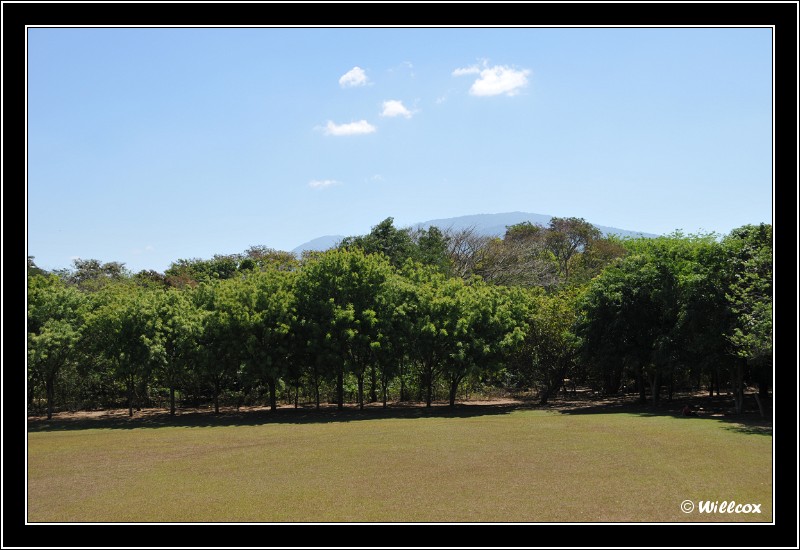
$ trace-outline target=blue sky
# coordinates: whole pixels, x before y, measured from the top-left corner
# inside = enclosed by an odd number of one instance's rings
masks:
[[[28,254],[44,269],[67,268],[75,257],[124,262],[130,270],[164,270],[177,259],[241,252],[254,244],[287,250],[313,238],[328,234],[359,235],[390,215],[398,226],[449,216],[517,211],[581,217],[596,224],[659,234],[676,230],[726,232],[745,223],[772,222],[772,30],[765,28],[530,28],[500,29],[214,28],[34,28],[28,30]]]

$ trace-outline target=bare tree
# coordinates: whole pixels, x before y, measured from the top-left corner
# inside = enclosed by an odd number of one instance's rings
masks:
[[[456,230],[451,227],[443,231],[448,245],[447,252],[451,262],[452,275],[466,279],[476,273],[476,269],[485,256],[489,244],[494,238],[479,234],[475,226]]]

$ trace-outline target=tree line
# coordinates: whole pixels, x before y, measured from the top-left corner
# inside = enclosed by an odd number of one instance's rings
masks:
[[[503,238],[484,237],[474,230],[398,229],[389,217],[364,235],[345,238],[335,249],[297,256],[258,245],[238,254],[176,261],[164,272],[129,273],[122,263],[75,259],[71,269],[44,272],[28,257],[28,404],[30,413],[125,406],[131,416],[140,406],[166,406],[173,415],[180,406],[268,404],[274,410],[280,401],[319,405],[374,402],[447,400],[453,406],[460,395],[501,389],[534,392],[544,404],[569,380],[605,395],[631,390],[654,403],[678,390],[705,388],[710,392],[730,391],[740,412],[747,387],[757,385],[762,398],[772,383],[772,227],[766,224],[742,226],[725,236],[673,234],[651,239],[606,237],[581,218],[553,218],[547,227],[525,223],[508,227]]]

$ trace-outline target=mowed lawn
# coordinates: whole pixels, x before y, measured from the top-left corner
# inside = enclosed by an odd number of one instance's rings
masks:
[[[504,414],[446,415],[357,419],[298,417],[298,421],[264,422],[209,422],[199,426],[170,425],[31,431],[28,435],[28,522],[600,522],[772,521],[772,437],[711,418],[683,418],[629,414],[568,414],[539,410],[514,410]],[[761,514],[682,513],[680,506],[684,500],[732,501],[761,504]]]

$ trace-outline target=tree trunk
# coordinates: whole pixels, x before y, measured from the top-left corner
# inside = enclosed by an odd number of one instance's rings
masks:
[[[432,404],[432,367],[427,368],[426,377],[427,386],[426,390],[426,407],[430,408]]]
[[[613,371],[608,373],[608,374],[605,378],[603,390],[605,395],[615,395],[618,393],[620,385],[619,379],[615,378],[615,372]]]
[[[38,412],[35,402],[36,386],[35,379],[34,377],[29,385],[28,400],[28,410],[35,413],[39,413]]]
[[[660,378],[659,371],[656,371],[653,375],[649,377],[650,381],[651,391],[651,403],[652,407],[656,407],[659,402]]]
[[[387,408],[387,391],[388,381],[386,377],[382,377],[382,386],[383,408]]]
[[[403,373],[403,364],[402,360],[399,364],[400,390],[400,401],[405,402],[407,398],[406,397],[405,379]]]
[[[141,411],[142,406],[143,398],[142,396],[147,397],[146,385],[144,381],[142,381],[139,387],[139,391],[136,390],[136,386],[134,384],[134,396],[136,408],[136,411]]]
[[[760,366],[757,371],[759,375],[758,380],[758,394],[761,399],[766,399],[768,395],[768,391],[770,374],[769,370],[764,366]]]
[[[668,388],[668,401],[670,402],[673,400],[674,382],[673,370],[671,368],[670,370]]]
[[[54,392],[54,376],[48,376],[46,382],[46,388],[47,410],[47,419],[50,420],[52,419],[53,410]]]
[[[741,360],[738,360],[736,365],[734,378],[733,382],[733,386],[735,409],[736,414],[741,414],[743,410],[744,392],[743,384],[744,368]]]
[[[295,387],[295,391],[294,408],[297,409],[298,407],[299,389],[299,385],[296,385]]]
[[[621,363],[619,367],[614,366],[612,370],[611,381],[611,387],[613,391],[612,393],[615,395],[619,392],[621,384],[623,369]]]
[[[461,377],[459,376],[451,379],[451,382],[449,395],[450,407],[454,407],[455,405],[456,394],[458,387],[459,382],[460,384]]]
[[[219,414],[219,401],[220,387],[220,383],[219,378],[215,378],[215,382],[214,383],[215,385],[214,398],[215,414]]]
[[[319,381],[318,377],[314,378],[315,401],[315,406],[316,410],[320,410],[320,400]]]
[[[543,405],[547,404],[549,398],[552,391],[550,387],[546,385],[544,389],[540,391],[539,400],[539,405]]]
[[[133,417],[133,394],[134,388],[133,377],[129,375],[128,384],[128,403],[129,417]]]
[[[753,395],[753,396],[757,403],[759,410],[760,415],[762,419],[765,418],[765,414],[761,399],[760,398],[758,393],[754,394]]]
[[[370,399],[370,403],[374,403],[378,401],[377,394],[377,377],[376,368],[374,364],[371,367],[371,382]]]
[[[275,377],[268,377],[268,384],[270,396],[270,410],[275,411],[277,407],[276,404],[276,382]]]
[[[175,389],[173,384],[171,384],[170,387],[170,416],[174,416],[176,411],[175,402]]]
[[[343,386],[343,366],[340,366],[337,373],[337,409],[342,411],[343,407],[344,395]]]
[[[364,385],[364,373],[362,372],[357,375],[358,387],[358,395],[359,409],[363,411],[364,405],[363,387]]]
[[[639,392],[639,402],[643,404],[646,403],[646,391],[645,387],[643,369],[640,367],[637,373],[637,384]]]

